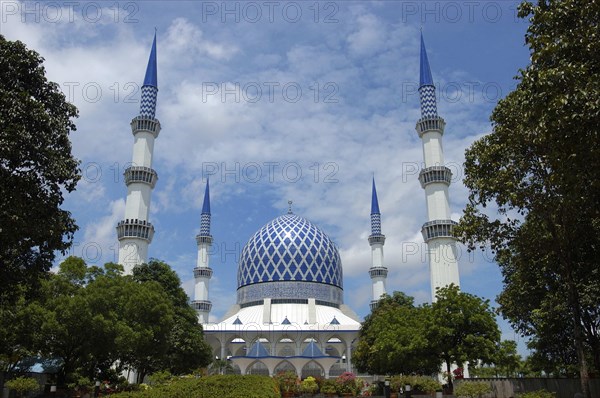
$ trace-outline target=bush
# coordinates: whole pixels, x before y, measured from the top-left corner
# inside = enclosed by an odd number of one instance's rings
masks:
[[[280,372],[276,375],[274,377],[275,382],[277,383],[281,392],[293,392],[295,393],[299,391],[300,385],[300,381],[298,377],[295,372],[291,371],[286,371],[284,372]]]
[[[322,384],[320,390],[321,394],[337,394],[337,387],[336,383],[334,379],[325,379]]]
[[[316,393],[318,391],[319,387],[314,377],[309,376],[304,380],[301,383],[301,391],[305,393],[312,394]]]
[[[462,382],[454,388],[454,393],[457,397],[478,398],[485,394],[491,392],[491,386],[486,382],[469,382]]]
[[[32,378],[26,377],[18,377],[18,378],[5,382],[5,387],[10,389],[16,391],[18,396],[22,397],[24,393],[40,390],[40,386],[36,380]]]
[[[279,388],[275,380],[267,376],[247,375],[243,376],[237,375],[216,375],[200,378],[183,378],[171,380],[171,383],[151,388],[144,391],[118,393],[110,397],[114,398],[216,398],[280,398]]]
[[[535,391],[521,394],[517,394],[517,398],[555,398],[555,393],[551,392],[549,392],[546,390],[537,390],[539,391]]]
[[[172,377],[171,373],[167,370],[163,371],[159,371],[152,374],[148,376],[148,385],[153,386],[157,386],[167,384],[171,381],[173,376]]]
[[[391,378],[390,382],[390,386],[393,391],[398,392],[402,390],[406,384],[410,385],[413,392],[413,394],[430,394],[435,392],[442,387],[440,383],[436,380],[430,377],[422,376],[396,375]]]

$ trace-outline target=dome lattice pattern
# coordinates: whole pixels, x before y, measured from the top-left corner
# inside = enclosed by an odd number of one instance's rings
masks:
[[[243,248],[238,269],[238,288],[248,285],[264,282],[283,281],[300,281],[324,283],[342,288],[342,270],[340,257],[337,248],[327,235],[307,220],[294,214],[286,214],[275,219],[258,230]]]

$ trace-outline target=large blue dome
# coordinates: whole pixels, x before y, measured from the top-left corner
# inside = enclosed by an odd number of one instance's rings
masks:
[[[238,298],[240,289],[253,285],[266,283],[270,288],[261,287],[260,292],[253,288],[254,294],[245,294],[241,301],[270,297],[275,298],[279,297],[298,298],[314,297],[328,301],[339,301],[343,284],[342,279],[342,268],[339,253],[335,245],[323,231],[307,220],[294,214],[287,214],[276,218],[257,231],[243,248],[240,259],[237,278],[238,282]],[[333,298],[331,292],[326,293],[324,298],[318,291],[324,290],[315,286],[311,289],[308,284],[287,283],[285,288],[280,283],[275,286],[269,282],[310,282],[334,287],[341,291]],[[289,289],[295,290],[294,294],[290,297]],[[281,293],[282,288],[289,291]]]

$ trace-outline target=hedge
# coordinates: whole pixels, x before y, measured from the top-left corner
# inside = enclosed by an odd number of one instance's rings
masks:
[[[279,388],[275,380],[267,376],[249,375],[216,375],[199,378],[186,378],[176,379],[167,384],[148,389],[143,391],[127,392],[112,395],[111,398],[213,398],[217,397],[222,398],[280,398]]]

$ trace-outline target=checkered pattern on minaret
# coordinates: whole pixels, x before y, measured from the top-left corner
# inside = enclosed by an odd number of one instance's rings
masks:
[[[141,95],[140,116],[151,118],[155,118],[158,88],[156,87],[146,85],[142,87],[141,91]]]
[[[200,236],[210,236],[210,232],[211,214],[209,213],[202,213],[201,215]]]
[[[435,86],[431,85],[424,85],[419,88],[420,97],[421,115],[422,118],[437,117],[437,110],[436,97]]]
[[[371,234],[374,235],[381,235],[381,215],[378,213],[374,213],[376,214],[371,214]]]

